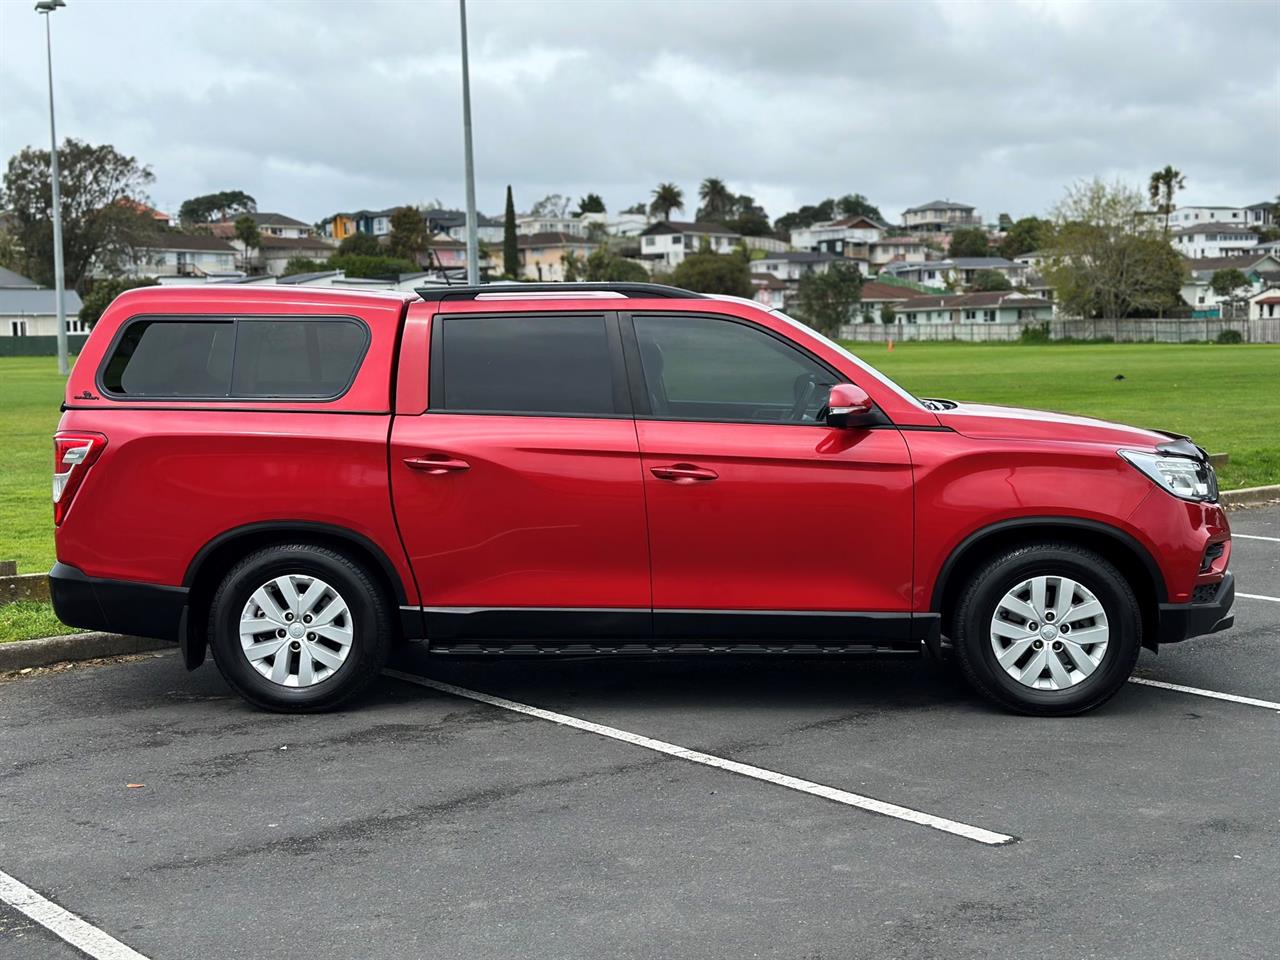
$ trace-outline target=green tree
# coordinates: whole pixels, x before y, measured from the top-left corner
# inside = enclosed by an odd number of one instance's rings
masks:
[[[839,199],[829,198],[815,205],[805,205],[794,211],[780,216],[774,223],[774,233],[781,238],[787,238],[792,230],[810,226],[818,222],[828,221],[841,217],[865,216],[883,223],[884,218],[879,209],[860,193],[852,193]]]
[[[385,255],[385,249],[375,236],[362,233],[353,233],[339,242],[337,253],[344,256],[353,255],[375,257]]]
[[[507,185],[504,221],[503,246],[503,271],[506,276],[512,278],[518,277],[520,273],[515,208],[513,198],[512,187]]]
[[[531,215],[536,217],[565,218],[571,200],[560,194],[549,194],[534,204],[530,211]]]
[[[332,268],[327,261],[299,257],[289,259],[281,275],[288,276],[300,274],[324,272]]]
[[[234,226],[235,236],[244,246],[244,270],[248,273],[252,251],[261,247],[260,231],[256,223],[251,217],[244,215],[237,219]]]
[[[895,323],[896,319],[896,312],[894,306],[891,302],[884,302],[880,308],[880,317],[883,324],[888,325]]]
[[[1175,208],[1174,198],[1177,192],[1185,187],[1185,179],[1182,173],[1168,164],[1166,167],[1151,174],[1148,183],[1148,195],[1157,212],[1164,217],[1164,235],[1168,235],[1171,214]]]
[[[837,261],[831,263],[826,272],[805,274],[799,281],[796,311],[798,318],[817,330],[829,335],[838,335],[841,326],[852,321],[861,300],[863,277],[856,264]]]
[[[1055,227],[1050,242],[1054,254],[1044,273],[1055,291],[1060,310],[1068,316],[1115,318],[1156,315],[1181,303],[1180,289],[1187,271],[1182,257],[1164,240],[1146,212],[1142,193],[1121,182],[1109,184],[1098,178],[1073,184],[1054,211]]]
[[[77,318],[87,326],[92,328],[112,301],[124,291],[136,288],[157,285],[158,281],[154,278],[99,278],[92,281],[89,290],[82,298],[82,305]]]
[[[650,279],[648,273],[641,264],[618,255],[605,243],[584,258],[579,258],[580,264],[579,273],[576,279],[594,282],[644,282]]]
[[[999,244],[998,249],[1000,256],[1011,259],[1030,252],[1044,249],[1053,230],[1052,221],[1033,216],[1020,219],[1012,224]]]
[[[734,215],[734,209],[737,199],[722,179],[712,177],[704,179],[699,188],[699,197],[702,202],[695,215],[695,219],[700,222],[709,222],[724,223]]]
[[[159,224],[149,215],[145,187],[155,180],[149,168],[105,144],[97,146],[68,137],[59,149],[61,206],[65,280],[68,287],[83,290],[91,264],[116,274],[131,260],[134,246],[142,246],[159,232]],[[12,269],[48,287],[53,284],[52,196],[49,151],[27,147],[9,159],[0,194],[0,208],[11,212],[14,257],[20,257]]]
[[[395,277],[400,274],[415,272],[418,268],[414,263],[406,259],[383,256],[372,256],[356,254],[346,255],[339,253],[330,257],[328,263],[331,268],[344,270],[346,277],[359,278],[374,278]]]
[[[649,208],[650,213],[664,220],[670,220],[673,210],[684,210],[683,192],[680,187],[671,182],[660,183],[652,192],[652,201]]]
[[[848,217],[865,216],[880,222],[886,222],[878,207],[870,202],[867,197],[859,193],[844,195],[835,205],[841,216]]]
[[[256,199],[242,190],[228,190],[191,198],[181,204],[178,214],[178,219],[184,227],[188,227],[217,220],[225,220],[230,214],[256,212],[257,208]]]
[[[404,259],[419,265],[430,247],[430,238],[426,222],[422,214],[412,206],[398,207],[391,215],[390,222],[391,231],[388,237],[387,252],[390,257]]]
[[[969,286],[969,292],[988,292],[1013,290],[1012,284],[1006,275],[997,270],[983,269],[975,272],[973,280]]]
[[[951,234],[948,255],[952,257],[982,257],[990,255],[990,248],[987,234],[983,229],[976,227],[958,228]]]
[[[697,292],[723,294],[749,298],[755,293],[750,279],[749,260],[740,252],[721,254],[702,251],[685,257],[671,274],[671,281],[674,285]]]
[[[621,213],[626,214],[647,214],[647,204],[643,201],[639,201],[622,210]]]
[[[769,219],[763,208],[756,203],[754,197],[744,194],[734,197],[732,216],[723,222],[725,226],[743,236],[769,236],[772,231]]]
[[[606,212],[606,208],[603,200],[601,196],[595,193],[589,193],[584,197],[580,198],[578,204],[577,215],[581,215],[587,213],[598,213],[602,214]]]
[[[1236,291],[1247,288],[1251,286],[1249,279],[1243,272],[1235,268],[1229,268],[1216,270],[1210,279],[1210,288],[1218,297],[1229,300],[1234,300]]]

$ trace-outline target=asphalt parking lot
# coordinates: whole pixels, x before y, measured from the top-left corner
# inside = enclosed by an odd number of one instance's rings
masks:
[[[0,886],[11,877],[137,952],[101,947],[105,958],[671,958],[1274,957],[1280,922],[1280,601],[1238,598],[1235,630],[1141,656],[1138,677],[1261,701],[1251,704],[1134,683],[1095,714],[1067,720],[1020,719],[985,705],[939,664],[824,661],[674,661],[451,662],[408,655],[397,669],[612,728],[590,730],[390,677],[360,705],[338,715],[289,717],[258,713],[230,694],[212,665],[188,675],[170,653],[0,682]],[[1280,598],[1280,506],[1235,512],[1233,568],[1240,593]],[[84,955],[9,905],[0,902],[0,958],[64,958]],[[1015,842],[995,842],[861,807],[847,796],[885,802]],[[679,747],[764,770],[774,781],[683,755]],[[844,791],[831,800],[801,784]]]

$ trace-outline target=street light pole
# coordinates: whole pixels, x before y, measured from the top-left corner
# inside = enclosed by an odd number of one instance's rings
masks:
[[[466,18],[466,0],[459,0],[461,35],[461,52],[464,138],[467,221],[466,237],[467,281],[472,285],[479,283],[478,243],[477,236],[477,214],[476,210],[469,79],[468,48]]]
[[[57,322],[57,353],[59,374],[65,376],[69,373],[67,332],[65,306],[63,245],[62,240],[59,157],[55,125],[51,43],[50,14],[59,7],[65,6],[65,0],[39,0],[34,7],[36,11],[46,17],[46,43],[51,142],[51,174],[55,291]]]

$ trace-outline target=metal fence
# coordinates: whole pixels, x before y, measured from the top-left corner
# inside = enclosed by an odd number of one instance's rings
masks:
[[[1247,343],[1280,343],[1280,317],[1248,320],[1198,319],[1057,319],[1048,322],[1050,340],[1069,340],[1172,343],[1214,341],[1223,330],[1236,330]],[[1020,340],[1024,329],[1037,330],[1046,325],[1042,323],[999,323],[847,324],[841,330],[842,339],[865,342],[917,341],[1007,342]]]
[[[57,356],[57,338],[55,334],[46,336],[0,336],[0,357],[11,356]],[[68,353],[78,355],[87,340],[89,334],[69,334],[68,339]]]

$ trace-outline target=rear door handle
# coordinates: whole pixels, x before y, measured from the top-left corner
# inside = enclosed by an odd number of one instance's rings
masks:
[[[652,467],[651,472],[656,478],[676,482],[687,483],[711,481],[718,478],[718,474],[713,470],[686,463],[678,463],[670,465]]]
[[[418,457],[404,458],[403,462],[408,467],[432,475],[442,475],[447,473],[462,472],[470,469],[470,464],[465,460],[454,458],[441,454],[429,454]]]

